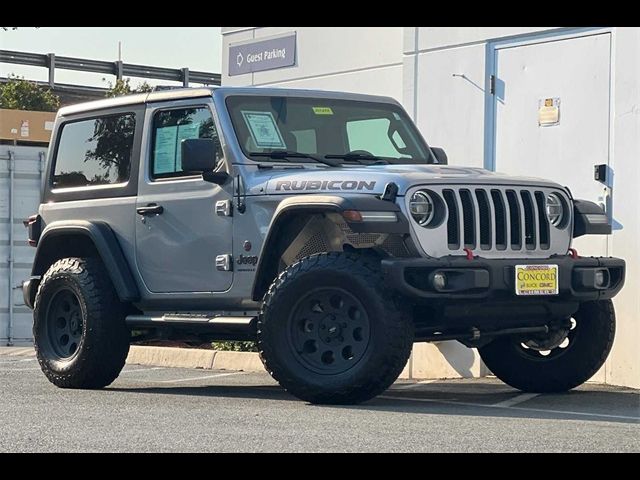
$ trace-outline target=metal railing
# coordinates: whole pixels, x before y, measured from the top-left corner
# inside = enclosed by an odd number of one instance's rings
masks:
[[[125,76],[182,82],[184,87],[188,87],[190,83],[194,83],[210,85],[221,85],[221,74],[217,73],[190,70],[186,68],[169,68],[125,63],[121,61],[107,61],[61,56],[57,56],[53,53],[43,54],[6,50],[0,50],[0,63],[7,63],[48,68],[48,84],[51,88],[55,88],[55,69],[62,69],[115,75],[117,79],[121,79]]]

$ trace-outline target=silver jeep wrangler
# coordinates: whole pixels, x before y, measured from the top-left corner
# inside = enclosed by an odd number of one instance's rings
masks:
[[[197,342],[256,339],[266,370],[296,397],[315,403],[359,403],[380,394],[394,382],[406,364],[413,342],[455,340],[478,350],[485,364],[503,381],[523,391],[556,392],[571,389],[589,379],[605,361],[614,340],[615,317],[611,299],[624,285],[625,261],[614,258],[582,258],[570,246],[574,236],[611,233],[607,216],[598,205],[573,198],[568,188],[542,179],[511,177],[476,168],[449,167],[443,149],[429,147],[402,107],[391,98],[319,91],[257,88],[219,88],[160,91],[61,108],[55,122],[39,213],[27,219],[30,243],[38,247],[30,280],[24,283],[25,302],[34,309],[34,335],[38,360],[49,381],[64,388],[100,388],[112,383],[123,367],[131,341],[160,338]]]

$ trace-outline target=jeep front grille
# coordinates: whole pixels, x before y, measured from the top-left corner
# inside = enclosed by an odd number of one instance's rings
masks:
[[[464,249],[470,249],[477,255],[489,257],[546,257],[556,253],[566,253],[571,241],[569,221],[560,229],[550,225],[545,210],[546,196],[553,191],[563,196],[569,205],[569,200],[564,193],[556,189],[543,187],[537,188],[529,188],[517,186],[491,186],[466,185],[457,187],[441,186],[426,186],[413,189],[406,195],[408,199],[417,189],[431,190],[442,198],[447,211],[441,223],[432,228],[423,228],[414,223],[414,229],[425,252],[431,256],[464,254]],[[572,212],[565,212],[568,216]]]

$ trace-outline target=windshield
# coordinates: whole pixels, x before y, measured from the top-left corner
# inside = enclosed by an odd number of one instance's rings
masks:
[[[229,96],[226,102],[239,143],[246,156],[257,161],[278,161],[313,162],[334,159],[342,163],[386,163],[401,164],[434,163],[430,151],[418,133],[414,125],[401,108],[392,104],[333,99],[267,96]]]

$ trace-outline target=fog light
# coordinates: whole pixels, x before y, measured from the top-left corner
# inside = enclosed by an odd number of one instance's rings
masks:
[[[594,279],[595,287],[600,288],[605,287],[608,282],[608,272],[605,270],[597,270],[595,273]]]
[[[433,275],[433,279],[432,281],[433,285],[436,290],[443,290],[446,286],[447,282],[447,278],[445,274],[441,272],[437,272]]]

